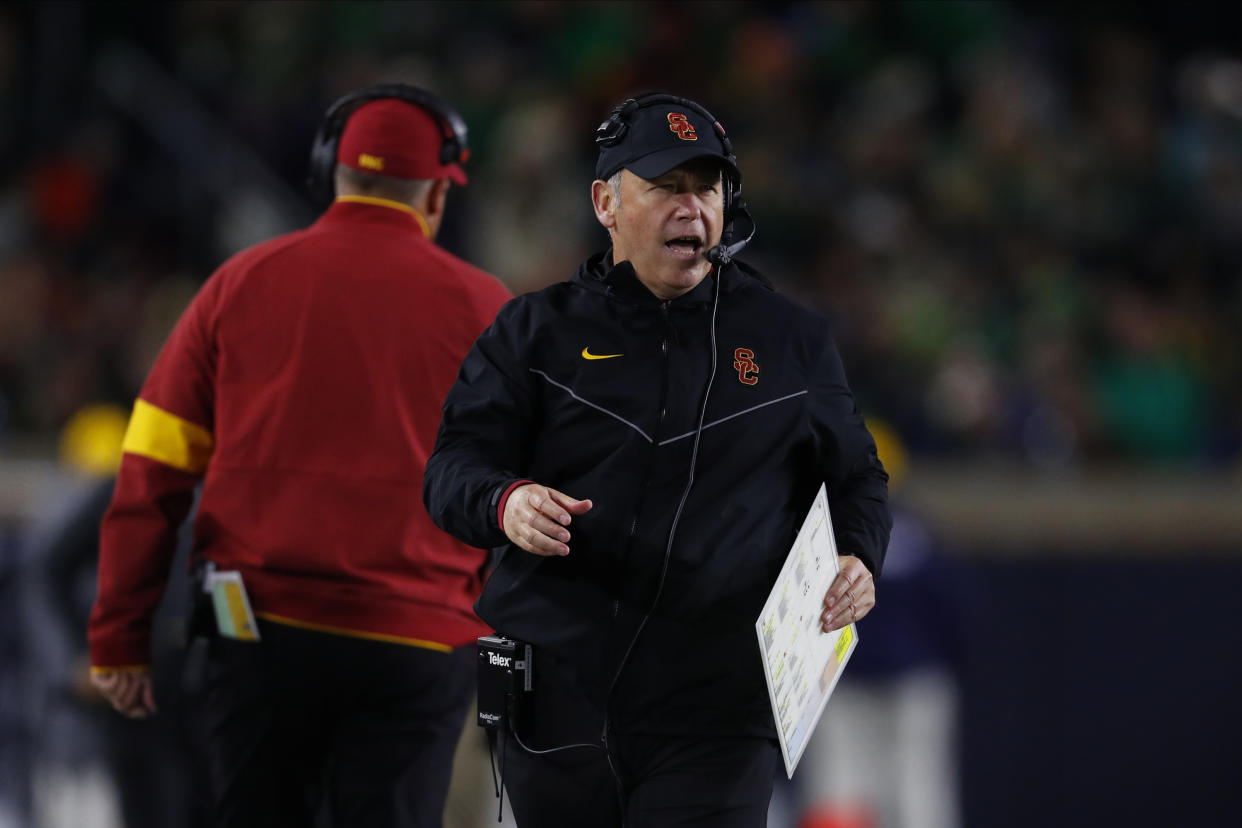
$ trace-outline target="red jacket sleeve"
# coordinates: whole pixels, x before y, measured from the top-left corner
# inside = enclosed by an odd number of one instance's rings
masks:
[[[113,669],[146,665],[149,661],[151,620],[162,597],[176,548],[178,530],[191,508],[195,487],[205,471],[213,449],[215,352],[211,330],[223,280],[219,273],[209,280],[187,309],[164,346],[135,403],[123,446],[123,457],[112,500],[101,524],[97,598],[87,627],[92,667]]]

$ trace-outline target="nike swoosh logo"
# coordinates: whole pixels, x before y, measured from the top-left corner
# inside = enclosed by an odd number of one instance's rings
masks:
[[[623,356],[623,354],[610,354],[602,355],[590,354],[588,345],[582,350],[581,355],[584,359],[591,360],[608,359]]]

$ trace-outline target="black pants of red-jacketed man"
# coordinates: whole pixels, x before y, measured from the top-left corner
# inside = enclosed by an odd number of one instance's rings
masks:
[[[475,688],[475,650],[473,645],[447,653],[418,647],[319,632],[260,620],[262,640],[256,644],[217,638],[210,642],[203,716],[213,807],[212,825],[222,828],[307,828],[314,826],[385,828],[440,828],[454,752]]]

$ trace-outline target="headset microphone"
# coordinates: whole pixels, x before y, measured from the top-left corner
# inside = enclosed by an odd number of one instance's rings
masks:
[[[722,267],[731,263],[733,259],[754,237],[756,230],[756,224],[744,202],[739,202],[733,206],[731,231],[735,229],[738,221],[742,222],[748,229],[744,237],[738,241],[729,244],[719,243],[708,250],[705,257],[715,265]]]

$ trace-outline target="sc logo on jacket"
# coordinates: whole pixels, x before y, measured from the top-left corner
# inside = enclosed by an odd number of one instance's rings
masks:
[[[743,385],[754,386],[759,382],[759,364],[754,360],[755,355],[751,349],[739,347],[735,349],[733,367],[738,373],[738,379]]]

